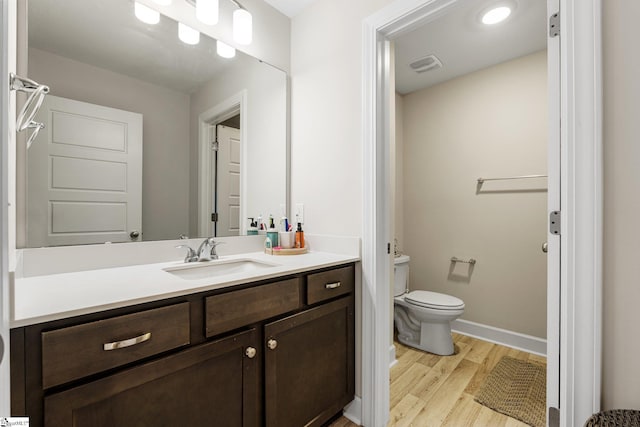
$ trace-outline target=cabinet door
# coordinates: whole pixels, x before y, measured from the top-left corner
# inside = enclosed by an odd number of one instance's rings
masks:
[[[201,345],[112,375],[102,379],[45,397],[45,423],[46,427],[159,426],[212,426],[257,427],[259,423],[259,399],[258,363],[260,355],[248,349],[257,347],[257,332],[253,329],[226,338]]]
[[[349,296],[274,322],[265,326],[265,404],[267,427],[288,427],[317,426],[321,425],[338,412],[354,398],[354,328],[353,297]]]

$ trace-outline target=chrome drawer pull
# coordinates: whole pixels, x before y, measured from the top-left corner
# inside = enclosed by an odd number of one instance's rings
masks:
[[[325,284],[325,288],[328,289],[335,289],[341,286],[341,282],[337,282],[333,283]]]
[[[115,349],[124,348],[139,344],[143,342],[148,341],[151,337],[151,331],[142,335],[132,338],[120,341],[113,342],[104,344],[102,348],[106,351],[115,350]]]

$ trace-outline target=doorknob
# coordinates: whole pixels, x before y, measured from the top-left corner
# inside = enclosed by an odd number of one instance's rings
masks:
[[[542,244],[542,248],[541,248],[544,253],[547,253],[548,251],[548,244],[549,243],[545,242]]]
[[[134,230],[130,232],[130,238],[133,239],[137,239],[140,235],[139,231],[138,230]]]

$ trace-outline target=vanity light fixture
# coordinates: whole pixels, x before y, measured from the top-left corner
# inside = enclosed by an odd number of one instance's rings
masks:
[[[196,14],[196,18],[203,23],[207,25],[213,25],[217,24],[219,17],[219,0],[195,0]]]
[[[137,18],[141,21],[145,23],[153,25],[158,23],[160,20],[160,13],[157,11],[148,7],[147,6],[137,2],[135,2],[134,7],[134,13]]]
[[[233,38],[236,43],[244,45],[249,45],[252,41],[252,15],[238,0],[230,0],[237,8],[233,13]],[[196,18],[201,22],[207,25],[214,25],[218,22],[219,14],[219,0],[186,0],[186,2],[196,7]]]
[[[178,24],[178,36],[180,40],[187,44],[194,45],[198,44],[200,37],[200,33],[196,30],[180,22]]]
[[[236,2],[235,2],[239,7],[233,14],[233,37],[236,42],[243,45],[247,45],[251,44],[252,40],[252,16],[249,12]]]
[[[483,15],[481,19],[482,23],[486,25],[493,25],[503,21],[508,18],[511,13],[511,8],[507,6],[499,6],[489,10],[485,13]]]
[[[235,57],[236,51],[233,47],[217,39],[216,44],[216,50],[218,55],[224,58],[231,58]]]

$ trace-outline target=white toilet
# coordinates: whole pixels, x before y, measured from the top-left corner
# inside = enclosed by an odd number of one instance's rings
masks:
[[[454,351],[450,322],[463,314],[464,310],[464,302],[456,297],[439,293],[419,290],[408,292],[409,265],[410,257],[405,254],[394,259],[394,322],[398,332],[398,339],[401,343],[432,353],[440,355],[452,355]]]

